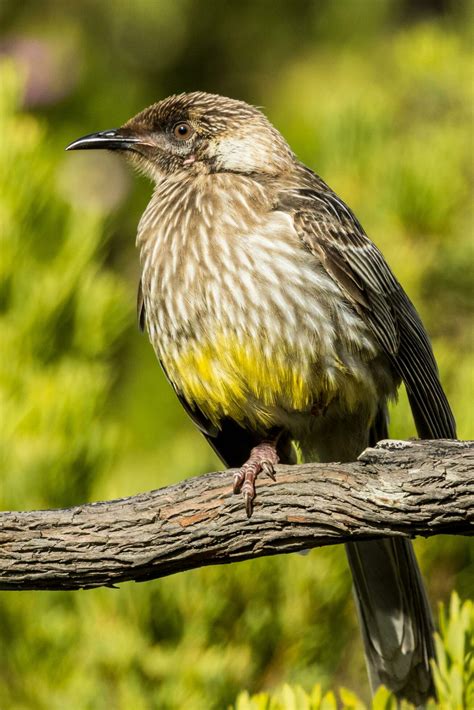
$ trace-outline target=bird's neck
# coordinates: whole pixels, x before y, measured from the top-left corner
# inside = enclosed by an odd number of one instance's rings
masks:
[[[137,239],[145,282],[159,279],[165,289],[171,281],[174,288],[186,289],[195,286],[197,271],[201,280],[216,277],[216,270],[232,264],[240,235],[258,233],[271,208],[268,195],[259,183],[244,176],[225,174],[207,174],[192,176],[184,172],[157,183],[151,200],[139,224]]]
[[[152,198],[143,215],[138,228],[137,243],[142,253],[146,254],[150,242],[160,241],[164,244],[168,241],[173,242],[174,247],[179,249],[181,240],[194,239],[198,231],[204,229],[210,231],[215,229],[218,222],[220,229],[228,227],[234,231],[239,227],[247,228],[255,223],[262,211],[267,212],[270,206],[268,195],[259,182],[247,176],[225,173],[214,173],[193,174],[186,171],[182,171],[157,182]]]

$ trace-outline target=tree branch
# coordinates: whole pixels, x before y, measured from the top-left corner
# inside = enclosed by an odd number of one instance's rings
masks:
[[[188,479],[176,485],[125,499],[79,506],[70,509],[0,513],[0,590],[74,589],[108,586],[127,580],[143,581],[206,565],[227,563],[263,556],[299,551],[314,547],[391,535],[428,536],[443,533],[472,535],[474,524],[474,442],[438,441],[385,441],[365,451],[356,463],[313,464],[277,467],[277,481],[259,477],[253,516],[248,521],[241,496],[232,494],[232,470]]]

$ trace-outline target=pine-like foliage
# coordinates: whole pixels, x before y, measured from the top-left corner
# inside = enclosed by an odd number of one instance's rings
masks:
[[[461,603],[457,593],[452,593],[448,611],[442,604],[440,610],[440,633],[436,635],[437,661],[433,665],[437,698],[427,702],[426,710],[464,710],[474,707],[474,605],[472,601]],[[306,692],[299,686],[285,685],[272,693],[261,693],[251,696],[246,691],[239,695],[234,710],[416,710],[413,704],[406,702],[400,702],[384,687],[379,688],[371,702],[367,705],[354,693],[345,688],[341,688],[335,693],[331,691],[323,693],[320,685],[316,685],[310,692]]]
[[[57,189],[57,169],[62,155],[52,150],[43,126],[33,116],[19,113],[21,83],[10,65],[0,67],[0,338],[1,342],[0,379],[1,414],[0,445],[2,476],[1,498],[3,507],[21,508],[23,491],[28,490],[28,506],[63,506],[88,499],[90,484],[111,454],[114,436],[113,428],[104,416],[104,404],[112,382],[112,360],[128,311],[121,282],[103,266],[104,242],[103,218],[99,213],[68,204]]]

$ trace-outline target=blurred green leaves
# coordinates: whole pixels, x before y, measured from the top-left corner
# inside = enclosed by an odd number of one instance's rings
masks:
[[[106,420],[104,406],[113,378],[111,356],[116,349],[130,311],[121,279],[103,267],[104,220],[100,213],[75,209],[57,193],[54,174],[59,159],[52,152],[41,123],[30,115],[19,113],[21,84],[11,64],[0,66],[0,141],[1,297],[0,334],[3,352],[0,363],[2,422],[0,449],[2,464],[2,505],[21,508],[24,503],[24,485],[28,485],[28,506],[65,505],[89,498],[90,483],[112,452],[114,433],[111,423]]]
[[[474,707],[474,605],[472,601],[461,602],[455,591],[451,596],[448,612],[441,604],[440,611],[440,633],[436,635],[437,662],[433,664],[437,701],[433,700],[427,703],[426,710],[465,710]],[[411,703],[398,701],[386,688],[380,686],[368,707],[355,693],[341,687],[337,693],[339,701],[331,690],[324,695],[319,684],[308,693],[299,686],[291,686],[287,684],[272,693],[261,693],[251,696],[246,691],[239,694],[233,710],[369,710],[416,710]]]
[[[440,706],[457,710],[474,707],[474,604],[472,600],[461,603],[457,594],[453,593],[451,597],[448,610],[441,604],[440,617],[440,633],[435,636],[437,662],[434,667],[434,674]]]

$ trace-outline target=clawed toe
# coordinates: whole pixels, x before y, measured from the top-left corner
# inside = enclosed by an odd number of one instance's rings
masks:
[[[275,471],[273,463],[269,461],[264,461],[261,465],[262,472],[269,476],[273,481],[276,481]]]
[[[278,456],[276,450],[276,441],[265,441],[252,449],[248,461],[243,465],[239,471],[234,474],[233,489],[234,493],[241,492],[244,499],[247,516],[250,518],[253,511],[253,502],[256,495],[255,482],[259,473],[263,472],[275,482],[275,471],[274,467],[278,462]]]
[[[239,493],[242,487],[245,477],[245,472],[241,469],[236,473],[234,474],[233,481],[233,492],[235,493]]]
[[[243,484],[242,489],[242,495],[244,499],[246,512],[248,518],[250,518],[252,514],[253,510],[253,502],[256,493],[255,488],[255,482],[250,480],[246,480]]]

